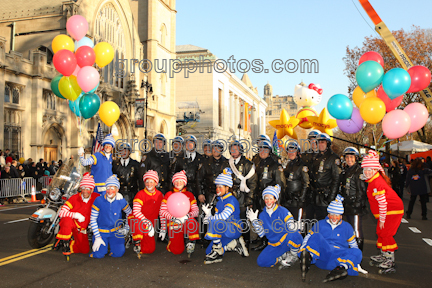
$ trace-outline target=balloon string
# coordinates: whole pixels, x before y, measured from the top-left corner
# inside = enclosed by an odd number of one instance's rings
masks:
[[[79,137],[81,141],[81,144],[83,144],[83,140],[82,129],[81,121],[80,117],[75,114],[77,121],[77,126],[79,130]],[[81,176],[83,174],[82,171],[83,168],[81,164],[81,161],[78,161],[78,167],[80,169],[78,169]]]

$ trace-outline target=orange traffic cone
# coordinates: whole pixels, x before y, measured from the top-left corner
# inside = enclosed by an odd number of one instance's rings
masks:
[[[36,192],[35,187],[36,186],[32,185],[31,192],[31,201],[29,202],[38,202],[36,199]]]

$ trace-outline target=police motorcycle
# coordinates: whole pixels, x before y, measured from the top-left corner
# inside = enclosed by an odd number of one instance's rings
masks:
[[[54,176],[51,182],[47,188],[42,189],[41,193],[45,196],[46,204],[39,206],[37,211],[36,211],[29,217],[30,223],[28,231],[28,242],[32,248],[40,248],[45,246],[52,242],[53,239],[58,232],[60,219],[59,214],[62,206],[71,196],[77,193],[82,175],[77,167],[79,160],[69,159],[60,168]]]

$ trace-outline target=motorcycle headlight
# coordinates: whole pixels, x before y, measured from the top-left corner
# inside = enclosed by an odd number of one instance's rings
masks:
[[[58,201],[60,199],[61,195],[61,193],[59,189],[57,188],[53,189],[52,189],[49,194],[49,198],[53,201]]]

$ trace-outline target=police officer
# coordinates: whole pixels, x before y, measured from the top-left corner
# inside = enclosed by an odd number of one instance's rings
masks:
[[[357,239],[358,247],[363,251],[364,238],[362,228],[362,217],[365,213],[366,208],[367,196],[366,192],[367,188],[367,184],[362,179],[363,171],[361,167],[358,163],[359,157],[359,151],[353,147],[347,147],[343,152],[345,160],[346,166],[340,175],[340,193],[345,199],[343,203],[345,212],[344,215],[353,228]]]
[[[176,172],[173,172],[177,163],[181,161],[184,157],[184,138],[180,136],[176,136],[172,141],[172,148],[170,152],[168,153],[170,154],[169,179],[172,179],[173,176]],[[171,188],[173,187],[172,182],[169,186]],[[180,171],[176,171],[179,172],[182,170],[178,170]]]
[[[320,133],[320,132],[316,130],[311,130],[308,135],[308,139],[310,144],[310,149],[305,149],[301,157],[304,163],[308,166],[309,170],[311,169],[311,164],[314,157],[318,151],[317,143],[316,138]]]
[[[202,144],[203,154],[204,158],[207,159],[211,158],[213,154],[212,153],[212,141],[209,139],[205,139]]]
[[[324,219],[327,215],[326,209],[330,202],[335,199],[339,186],[340,164],[340,159],[331,149],[331,141],[330,136],[324,133],[320,133],[316,138],[318,142],[318,154],[316,154],[312,161],[310,170],[311,182],[311,189],[312,202],[306,208],[306,219],[315,219],[320,220]]]
[[[261,142],[263,141],[267,141],[270,143],[272,143],[269,137],[270,136],[264,135],[266,134],[263,134],[259,135],[256,141],[258,147],[259,147]],[[258,153],[253,156],[252,161],[255,165],[256,166],[258,166],[261,159],[259,155],[259,150]],[[270,157],[274,160],[280,164],[281,164],[281,159],[276,154],[272,153],[270,153]]]

